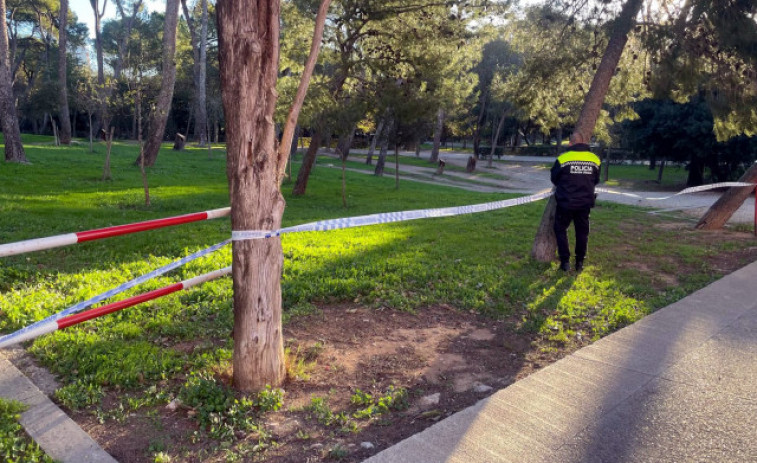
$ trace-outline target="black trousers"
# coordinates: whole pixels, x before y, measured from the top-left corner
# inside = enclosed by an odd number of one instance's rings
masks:
[[[562,208],[558,205],[556,211],[554,227],[558,250],[558,254],[561,262],[568,262],[570,259],[570,251],[567,234],[567,229],[572,221],[574,224],[576,239],[575,250],[576,261],[583,261],[586,255],[588,244],[588,238],[590,230],[590,209],[571,210]]]

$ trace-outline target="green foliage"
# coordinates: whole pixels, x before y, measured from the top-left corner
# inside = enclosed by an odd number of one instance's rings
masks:
[[[624,132],[629,146],[644,157],[651,159],[663,159],[688,163],[689,177],[688,186],[700,185],[704,180],[703,168],[708,167],[713,181],[724,181],[737,179],[757,157],[757,137],[739,136],[725,142],[718,142],[714,132],[714,120],[709,107],[702,99],[694,99],[686,103],[677,103],[671,100],[644,100],[634,106],[640,118],[625,122]]]
[[[408,394],[406,389],[401,387],[396,389],[392,384],[383,396],[375,398],[369,394],[357,389],[351,398],[351,403],[358,407],[363,407],[353,413],[353,417],[359,419],[369,418],[392,411],[400,411],[409,408]]]
[[[237,399],[232,391],[219,383],[212,376],[193,374],[182,387],[179,393],[179,397],[184,404],[194,409],[198,423],[207,429],[211,438],[227,440],[235,438],[237,432],[244,433],[260,429],[253,419],[253,414],[256,403],[247,398]],[[273,407],[281,404],[272,399],[270,393],[263,401],[265,406]],[[272,400],[275,404],[271,405]]]
[[[261,413],[265,413],[273,411],[278,411],[283,405],[283,392],[280,388],[272,389],[268,384],[265,389],[257,393],[257,397],[254,401],[255,408]]]
[[[65,406],[72,410],[75,410],[92,405],[98,404],[101,400],[104,394],[101,386],[90,381],[90,378],[86,378],[78,380],[59,389],[55,393],[55,397]]]
[[[2,455],[4,462],[11,463],[36,463],[40,462],[51,463],[54,461],[44,453],[35,442],[29,439],[18,422],[20,415],[27,407],[17,401],[10,401],[0,398],[0,455]]]
[[[327,427],[338,426],[344,427],[349,424],[349,418],[345,412],[334,413],[329,406],[327,398],[319,397],[312,397],[310,403],[305,407],[305,411],[309,412],[311,417],[317,420],[318,422]]]

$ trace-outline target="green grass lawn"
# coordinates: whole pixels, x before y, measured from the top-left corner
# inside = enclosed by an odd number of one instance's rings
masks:
[[[542,202],[488,213],[325,232],[293,234],[282,237],[284,256],[282,285],[285,319],[312,312],[318,305],[348,302],[414,312],[439,303],[513,322],[512,328],[540,335],[548,345],[565,346],[578,335],[596,339],[682,297],[720,277],[713,259],[737,253],[754,244],[737,234],[723,233],[718,240],[692,232],[685,222],[657,217],[635,208],[602,202],[594,211],[588,268],[580,275],[560,273],[554,264],[536,263],[527,257],[544,207]],[[172,379],[224,369],[231,357],[232,304],[231,281],[225,278],[43,337],[32,343],[30,351],[62,380],[57,399],[72,409],[86,407],[107,418],[115,415],[100,402],[106,391],[128,391],[131,402],[120,405],[121,413],[166,402],[180,392]],[[101,181],[105,147],[99,143],[91,154],[87,144],[68,147],[49,146],[29,143],[25,149],[31,165],[0,163],[0,243],[40,237],[224,207],[228,202],[224,154],[217,148],[209,159],[207,149],[191,148],[179,153],[164,147],[155,166],[148,169],[152,205],[145,207],[140,173],[133,163],[138,152],[134,144],[114,143],[111,181]],[[229,220],[220,219],[0,259],[0,332],[7,333],[188,254],[230,237]],[[347,173],[348,209],[342,206],[340,170],[315,167],[305,197],[291,197],[291,183],[282,185],[287,202],[283,226],[325,219],[391,211],[464,205],[504,199],[513,195],[477,193],[405,181],[397,191],[393,179]],[[120,296],[142,292],[231,264],[229,247]],[[190,352],[175,347],[183,342],[203,340]]]
[[[609,167],[609,177],[606,186],[619,186],[632,189],[647,190],[677,190],[685,188],[688,172],[684,166],[666,166],[663,170],[663,174],[661,183],[657,182],[659,168],[650,170],[649,166],[639,165],[617,165],[611,164]],[[604,170],[602,173],[602,179],[604,179]]]

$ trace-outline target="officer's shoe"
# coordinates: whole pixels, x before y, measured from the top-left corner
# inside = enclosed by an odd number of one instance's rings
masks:
[[[583,260],[577,260],[575,263],[575,268],[576,272],[580,272],[584,269],[584,265]]]
[[[565,262],[561,262],[559,269],[562,271],[566,272],[570,271],[570,265],[568,261],[563,261]]]

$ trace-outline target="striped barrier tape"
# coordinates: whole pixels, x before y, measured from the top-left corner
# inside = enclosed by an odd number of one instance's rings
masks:
[[[176,292],[222,277],[231,273],[231,266],[211,272],[129,298],[76,314],[67,316],[55,321],[43,322],[34,327],[15,336],[9,335],[0,339],[0,349],[29,340],[31,340],[43,335],[108,314],[151,300]]]
[[[91,230],[22,241],[0,245],[0,257],[5,257],[30,252],[50,249],[90,241],[171,226],[223,217],[230,215],[230,207],[177,216]]]
[[[59,235],[4,244],[0,244],[0,258],[30,252],[50,249],[84,242],[188,223],[224,217],[230,215],[230,207],[207,211],[86,231]],[[440,217],[486,211],[523,204],[548,197],[542,192],[530,196],[508,200],[469,206],[377,214],[351,218],[335,219],[352,225],[343,226],[338,223],[335,227],[332,221],[323,221],[272,231],[239,231],[232,234],[232,240],[259,239],[294,232],[327,230],[434,217]],[[662,197],[644,197],[639,195],[597,187],[596,192],[620,195],[651,201],[668,199],[675,196],[726,187],[741,187],[754,186],[754,184],[739,182],[724,182],[714,184],[688,188],[673,195]]]
[[[597,188],[594,190],[598,193],[604,193],[613,194],[636,198],[642,200],[655,201],[669,199],[681,195],[706,191],[720,188],[741,187],[750,187],[754,188],[755,184],[751,183],[737,182],[723,182],[718,183],[687,188],[679,192],[672,195],[661,197],[645,197],[632,193],[623,192],[602,188]]]
[[[446,217],[483,212],[526,204],[550,197],[554,192],[550,189],[531,195],[512,199],[465,206],[384,213],[314,222],[270,231],[258,230],[233,231],[231,240],[224,241],[134,279],[115,288],[48,317],[13,333],[0,337],[0,348],[21,342],[58,329],[145,301],[138,296],[94,310],[92,317],[86,318],[61,326],[58,322],[65,317],[77,312],[176,268],[190,261],[215,251],[232,241],[263,239],[290,233],[333,230],[429,218]],[[661,200],[671,198],[675,196],[726,187],[755,187],[753,183],[733,182],[725,182],[689,188],[675,194],[665,197],[647,198],[639,195],[600,188],[595,189],[599,193],[618,194],[648,200]],[[177,291],[184,282],[141,295],[141,297],[152,295],[152,299]],[[88,236],[95,236],[99,231],[101,235],[89,239],[98,239],[142,230],[116,232],[112,235],[102,229],[90,231]],[[196,215],[189,215],[129,225],[133,227],[150,223],[155,224],[162,221],[173,220]],[[210,217],[210,212],[217,212],[227,216],[230,211],[226,208],[199,214],[209,214],[204,218],[195,220],[204,220]],[[159,225],[144,229],[158,228],[185,222],[177,222],[167,225]],[[140,300],[129,305],[120,305],[136,299]],[[26,242],[18,242],[3,246],[19,245]],[[120,227],[109,227],[116,230]],[[168,288],[179,288],[169,291]],[[217,271],[223,272],[230,268]],[[197,284],[208,280],[198,281]],[[59,237],[46,238],[55,239]]]
[[[231,240],[227,240],[155,270],[90,299],[79,303],[60,312],[0,338],[0,348],[28,340],[70,325],[61,326],[58,322],[63,322],[64,317],[81,311],[93,305],[176,268],[190,261],[210,253],[234,240],[261,239],[288,233],[311,231],[323,231],[435,217],[443,217],[489,211],[534,202],[551,196],[551,189],[533,195],[506,200],[467,206],[374,214],[370,215],[321,221],[270,231],[255,231],[233,232]],[[135,297],[93,310],[103,312],[98,316],[148,300]],[[176,284],[143,295],[153,294],[155,298],[179,290],[168,291]],[[138,301],[126,306],[119,306],[131,300]],[[111,310],[110,307],[120,307]]]
[[[270,231],[258,230],[241,230],[232,232],[232,241],[268,238],[284,234],[313,231],[325,231],[405,221],[427,218],[445,217],[483,212],[526,204],[547,198],[553,194],[551,188],[532,195],[505,200],[466,206],[382,213],[360,216],[319,221]]]
[[[41,326],[50,322],[55,322],[71,314],[77,313],[93,305],[103,301],[145,282],[177,268],[191,261],[211,253],[219,249],[228,244],[232,240],[227,240],[197,252],[124,283],[114,288],[45,318],[23,328],[15,332],[0,337],[0,345],[4,345],[13,338],[22,337],[27,333],[35,330]]]

